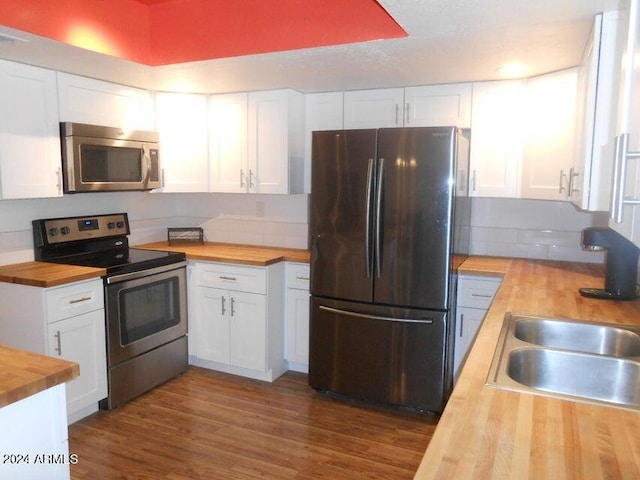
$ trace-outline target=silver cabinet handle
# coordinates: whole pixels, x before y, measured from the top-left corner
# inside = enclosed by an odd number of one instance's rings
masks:
[[[249,189],[251,189],[255,188],[255,183],[254,185],[253,179],[255,178],[255,174],[253,172],[251,168],[249,171]]]
[[[57,346],[53,349],[59,354],[57,355],[62,356],[61,345],[61,332],[58,330],[54,336],[56,339]]]
[[[397,103],[395,106],[395,125],[398,126],[399,120],[399,106]]]
[[[614,165],[614,179],[612,191],[612,201],[611,214],[610,218],[617,223],[622,223],[623,219],[623,208],[625,204],[636,205],[640,205],[640,199],[632,198],[625,198],[625,191],[627,159],[640,159],[640,152],[628,152],[629,135],[627,132],[616,137]]]
[[[570,170],[569,176],[568,195],[570,197],[572,197],[573,193],[581,191],[577,188],[575,188],[576,181],[576,177],[580,177],[580,173],[575,172],[575,169],[572,167]]]
[[[70,304],[74,304],[83,302],[88,301],[92,299],[92,297],[82,297],[80,298],[71,300],[70,299],[68,303]]]
[[[233,281],[237,281],[237,278],[232,276],[219,276],[219,279],[224,280]]]
[[[406,124],[409,125],[410,123],[410,103],[406,103]]]
[[[58,193],[62,193],[63,184],[62,171],[61,167],[60,167],[56,170],[57,182],[56,186],[58,190]]]
[[[161,169],[161,187],[164,188],[166,184],[165,179],[165,168]]]
[[[225,298],[223,295],[221,298],[221,314],[224,316],[226,312],[225,305]]]
[[[565,189],[563,183],[563,179],[567,177],[566,176],[564,172],[564,170],[560,170],[559,187],[558,193],[561,194],[562,194],[563,190]]]
[[[462,338],[463,336],[463,330],[464,318],[464,314],[461,314],[460,317],[460,330],[459,337]]]
[[[472,191],[476,192],[476,178],[477,176],[476,171],[477,170],[473,169],[472,174]]]
[[[232,317],[235,315],[235,308],[234,310],[235,301],[233,297],[230,298],[231,306],[231,313],[230,313]]]
[[[302,280],[309,281],[310,279],[310,277],[308,276],[303,276],[297,275],[296,278],[298,280]]]
[[[492,298],[493,296],[494,295],[488,294],[483,294],[475,293],[471,293],[471,297],[489,298]]]
[[[240,188],[244,188],[244,173],[242,169],[240,171]]]

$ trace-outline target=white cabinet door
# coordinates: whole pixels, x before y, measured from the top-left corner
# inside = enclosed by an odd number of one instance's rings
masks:
[[[405,103],[404,120],[404,126],[456,126],[460,128],[471,128],[471,110],[472,84],[468,83],[411,87],[405,88],[404,99]]]
[[[60,109],[60,121],[67,122],[75,122],[132,129],[153,130],[154,126],[154,104],[151,92],[136,88],[64,73],[58,72],[58,93]]]
[[[157,128],[160,139],[160,157],[162,169],[162,192],[208,192],[208,144],[207,121],[207,97],[203,95],[188,94],[158,93],[156,99]]]
[[[262,371],[267,370],[267,357],[266,296],[257,294],[231,291],[230,296],[229,314],[230,318],[230,364],[243,368]]]
[[[1,198],[7,199],[57,197],[62,195],[61,164],[57,97],[55,72],[35,67],[0,60],[0,160]]]
[[[67,401],[67,412],[71,414],[101,400],[107,396],[107,377],[104,310],[98,310],[48,324],[48,355],[55,356],[78,363],[80,367],[80,375],[73,380],[66,383]]]
[[[343,92],[328,92],[324,93],[315,93],[305,95],[305,145],[304,150],[305,154],[304,161],[304,193],[310,193],[310,180],[312,149],[312,132],[324,130],[338,130],[343,128],[344,124],[344,105]]]
[[[608,211],[610,207],[613,172],[614,144],[620,82],[620,70],[626,31],[623,11],[606,11],[595,16],[593,28],[582,59],[577,92],[576,153],[574,165],[569,177],[570,181],[569,196],[572,202],[580,209],[592,211]]]
[[[524,85],[521,80],[473,83],[473,95],[470,158],[471,180],[470,194],[474,196],[495,197],[508,197],[517,198],[519,194],[520,167],[522,158],[523,134]]]
[[[526,86],[525,120],[524,124],[525,140],[522,167],[522,179],[520,193],[521,198],[556,200],[564,200],[568,199],[569,177],[574,159],[576,108],[576,97],[578,70],[574,68],[527,79]]]
[[[237,94],[213,95],[209,99],[209,189],[213,192],[244,193],[248,191],[247,144],[247,119],[248,97],[246,93],[235,93]]]
[[[304,122],[304,99],[302,94],[289,90],[275,90],[277,91],[250,92],[248,99],[248,174],[249,193],[285,194],[302,192],[303,172]]]
[[[456,313],[456,332],[454,352],[454,378],[457,379],[462,365],[486,314],[488,310],[464,307],[458,307]]]
[[[404,106],[404,88],[392,88],[390,89],[381,89],[354,91],[350,91],[344,92],[344,129],[374,128],[397,127],[403,126]]]
[[[618,146],[615,159],[613,196],[610,226],[635,244],[640,248],[640,17],[640,8],[638,0],[631,0],[629,10],[628,37],[623,57],[624,61],[622,69],[616,142]],[[635,155],[629,155],[630,151]]]
[[[196,313],[189,319],[194,323],[192,331],[195,340],[194,344],[196,349],[193,353],[196,357],[225,364],[230,362],[230,333],[229,314],[228,310],[230,302],[228,291],[219,289],[199,286],[196,290]]]
[[[303,290],[287,288],[286,323],[285,327],[286,347],[285,358],[287,361],[306,366],[309,362],[308,358],[309,354],[309,307],[310,303],[308,290]]]

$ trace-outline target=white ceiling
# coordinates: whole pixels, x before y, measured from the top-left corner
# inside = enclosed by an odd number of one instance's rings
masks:
[[[157,90],[179,91],[184,90],[205,93],[291,88],[304,92],[327,91],[489,80],[501,78],[496,69],[510,61],[519,60],[529,65],[527,77],[571,67],[579,63],[595,14],[606,9],[625,7],[629,0],[378,0],[408,34],[407,38],[375,41],[341,46],[307,49],[155,67],[147,66],[91,52],[51,40],[0,26],[0,32],[29,40],[25,42],[0,43],[0,57],[133,86]]]

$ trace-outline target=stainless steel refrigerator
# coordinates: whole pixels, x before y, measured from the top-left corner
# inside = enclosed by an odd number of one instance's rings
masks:
[[[423,411],[441,412],[452,386],[453,324],[455,303],[456,267],[468,256],[470,204],[467,196],[468,142],[458,129],[451,127],[377,129],[312,132],[312,188],[310,205],[311,288],[310,347],[309,383],[315,389],[365,401],[406,407]]]

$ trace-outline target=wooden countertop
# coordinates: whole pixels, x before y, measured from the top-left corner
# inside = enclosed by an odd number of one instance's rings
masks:
[[[15,402],[64,382],[71,380],[79,375],[79,365],[73,362],[6,347],[0,345],[0,408]]]
[[[285,248],[208,242],[202,245],[196,245],[183,243],[170,246],[167,241],[138,245],[134,248],[140,248],[184,252],[189,260],[200,260],[261,266],[265,266],[282,261],[310,263],[310,251],[302,249],[293,249]]]
[[[493,275],[503,270],[505,274],[502,284],[484,321],[416,475],[415,479],[547,479],[640,479],[640,412],[508,391],[484,386],[505,313],[513,312],[625,324],[640,325],[640,299],[630,302],[590,299],[579,296],[578,287],[602,287],[605,282],[601,265],[548,261],[471,258],[462,265],[461,272]]]
[[[34,261],[3,266],[0,266],[0,281],[9,283],[13,283],[46,288],[88,279],[97,278],[106,275],[106,270],[102,268],[98,268],[68,265],[50,263]]]

